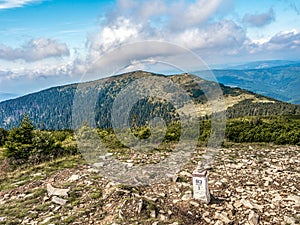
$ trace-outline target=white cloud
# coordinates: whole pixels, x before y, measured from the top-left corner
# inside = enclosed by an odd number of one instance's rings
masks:
[[[297,44],[296,42],[300,40],[300,33],[295,29],[294,29],[290,31],[286,31],[280,32],[271,38],[269,42],[275,44],[280,44],[278,45],[285,44],[283,45]]]
[[[36,61],[48,58],[55,57],[68,56],[70,53],[68,48],[66,44],[57,42],[56,40],[52,39],[40,38],[36,38],[38,39],[33,39],[26,43],[20,48],[12,48],[4,45],[0,45],[0,59],[9,60],[16,60],[20,59],[25,61],[28,62]]]
[[[0,0],[0,10],[3,9],[17,8],[25,6],[25,5],[37,3],[41,2],[43,0]]]
[[[222,8],[228,8],[232,1],[230,0],[201,0],[189,1],[185,0],[179,1],[145,1],[119,0],[117,7],[112,12],[108,13],[106,22],[98,33],[89,38],[90,58],[94,59],[98,57],[106,51],[137,41],[153,40],[164,41],[179,45],[185,47],[202,55],[214,54],[219,55],[223,53],[227,56],[226,50],[231,54],[237,54],[239,50],[248,39],[246,35],[246,30],[237,24],[232,20],[228,20],[221,19],[214,21],[216,13],[221,10],[222,16],[226,14]],[[169,56],[169,51],[164,53]]]
[[[189,26],[196,26],[206,21],[215,13],[222,2],[222,0],[212,0],[206,1],[208,0],[196,0],[195,3],[188,5],[187,9],[183,11],[177,11],[181,13],[181,16],[178,16],[175,21],[176,21],[177,25],[180,25],[184,27]]]
[[[271,7],[268,12],[259,14],[246,14],[243,18],[243,22],[246,24],[251,26],[262,27],[269,24],[275,20],[275,13],[273,9]]]
[[[0,82],[3,82],[9,80],[13,80],[25,76],[31,79],[36,77],[43,76],[48,77],[52,76],[56,76],[69,75],[73,67],[73,65],[71,62],[67,63],[63,62],[63,63],[50,64],[44,63],[35,63],[29,66],[30,65],[24,66],[19,66],[14,69],[0,71]]]
[[[105,22],[102,26],[101,30],[89,38],[89,60],[86,61],[87,67],[95,60],[107,52],[136,42],[151,41],[163,41],[175,44],[189,49],[200,56],[209,63],[224,63],[229,57],[234,58],[238,61],[242,58],[255,60],[257,55],[275,54],[270,58],[282,57],[280,51],[287,53],[289,50],[295,51],[298,47],[299,42],[298,37],[295,33],[279,33],[273,37],[264,37],[260,39],[252,40],[247,34],[247,25],[258,27],[257,29],[275,21],[275,12],[272,7],[267,12],[259,14],[246,14],[241,22],[231,16],[226,17],[226,10],[232,10],[231,6],[232,0],[198,0],[190,1],[186,0],[176,1],[160,1],[156,0],[150,1],[119,0],[116,8],[107,14]],[[161,49],[154,49],[145,43],[142,50],[138,51],[130,51],[130,54],[136,53],[136,60],[142,60],[152,57],[170,57],[172,53],[171,48]],[[121,54],[123,58],[126,54]],[[286,44],[279,43],[281,41]]]
[[[135,39],[138,35],[140,31],[141,25],[135,24],[133,23],[128,19],[121,17],[120,17],[116,19],[115,24],[108,26],[103,27],[103,28],[100,32],[95,35],[91,37],[90,45],[91,49],[95,49],[95,48],[102,52],[105,52],[118,45],[127,41]]]
[[[250,41],[247,45],[243,46],[244,50],[246,54],[258,55],[261,57],[272,57],[276,56],[278,58],[284,58],[289,57],[289,59],[293,59],[297,60],[299,59],[300,45],[300,32],[294,29],[290,31],[283,31],[278,33],[273,36],[259,40]]]
[[[92,80],[116,74],[123,70],[123,71],[127,71],[130,69],[135,69],[152,68],[150,69],[157,68],[164,69],[164,71],[185,71],[190,72],[196,69],[203,68],[204,62],[188,49],[170,42],[162,41],[138,41],[136,42],[128,43],[118,46],[120,47],[109,51],[90,64],[86,63],[86,68],[87,72],[84,77],[85,80]],[[148,66],[142,66],[146,64]]]
[[[211,24],[204,28],[193,28],[185,31],[179,34],[175,40],[177,43],[194,50],[201,49],[217,48],[222,49],[235,48],[241,46],[247,38],[245,31],[231,20],[225,20],[215,23]]]
[[[272,37],[269,41],[270,42],[265,43],[263,46],[264,49],[272,52],[280,52],[285,54],[289,53],[292,57],[293,54],[297,54],[299,58],[300,46],[300,31],[299,33],[296,29],[290,31],[280,32]]]
[[[147,41],[163,41],[184,47],[201,54],[201,56],[207,56],[213,54],[219,54],[222,52],[226,55],[225,50],[231,54],[236,54],[237,50],[247,39],[245,30],[231,20],[223,20],[216,22],[212,22],[201,24],[204,20],[203,14],[197,19],[194,11],[193,21],[187,22],[184,19],[179,23],[180,18],[172,11],[179,6],[174,3],[171,7],[163,15],[171,17],[162,27],[152,23],[150,18],[138,20],[135,15],[124,17],[111,18],[108,23],[104,24],[100,31],[89,37],[88,43],[89,49],[89,60],[87,60],[88,67],[95,60],[107,52],[131,43],[146,41],[145,45],[140,50],[143,54],[136,52],[136,57],[146,57],[144,58],[138,58],[135,60],[142,60],[149,57],[160,56],[164,55],[168,57],[173,53],[172,49],[167,48],[153,49],[153,47],[147,45]],[[209,5],[205,18],[216,10],[219,1],[214,1],[213,5]],[[198,10],[204,10],[200,6],[200,2],[205,5],[207,1],[197,1],[196,3],[185,5],[187,11],[192,10],[193,4],[198,4]],[[129,0],[123,0],[121,5],[122,10],[120,14],[124,15],[124,11],[129,10],[124,4]],[[177,26],[181,29],[172,30],[175,28],[170,25],[176,20],[178,20]],[[152,7],[150,7],[148,15],[153,15]],[[130,6],[134,7],[135,11],[139,11],[133,3]],[[141,5],[142,10],[148,10],[144,7],[146,3]],[[162,5],[162,11],[166,10]],[[154,15],[155,19],[158,14]],[[183,29],[184,25],[188,25]]]

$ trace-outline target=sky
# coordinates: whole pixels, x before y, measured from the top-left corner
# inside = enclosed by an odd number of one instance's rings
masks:
[[[86,74],[93,74],[89,79],[101,78],[119,72],[140,69],[162,72],[193,71],[218,65],[228,65],[260,60],[300,60],[300,0],[255,0],[251,1],[237,0],[111,0],[104,1],[75,0],[0,0],[0,93],[6,98],[23,95],[50,87],[70,83],[79,82],[86,79]],[[196,56],[197,60],[191,60],[192,56]]]

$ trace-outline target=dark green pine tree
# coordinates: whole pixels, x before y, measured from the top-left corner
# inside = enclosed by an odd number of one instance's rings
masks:
[[[9,132],[4,129],[5,128],[0,128],[0,146],[3,146],[4,145],[6,140],[7,140],[8,133]]]
[[[32,123],[27,114],[25,114],[21,123],[19,127],[18,128],[14,128],[10,131],[4,146],[4,156],[20,161],[27,160],[33,147],[34,129],[34,127]]]
[[[34,132],[34,127],[32,122],[27,114],[25,114],[21,123],[19,127],[20,136],[21,140],[20,139],[21,143],[26,144],[32,144],[33,142]]]

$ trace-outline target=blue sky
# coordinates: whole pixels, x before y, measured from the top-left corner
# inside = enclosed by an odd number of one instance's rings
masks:
[[[99,64],[102,68],[113,67],[115,60],[129,66],[124,70],[154,68],[155,62],[172,62],[176,67],[176,62],[182,62],[182,58],[178,57],[178,53],[168,46],[157,47],[149,46],[149,41],[156,41],[176,45],[199,56],[207,65],[238,63],[250,61],[279,59],[290,60],[299,60],[300,44],[300,1],[294,0],[255,0],[251,1],[237,0],[181,0],[177,1],[165,0],[144,1],[140,0],[99,1],[85,0],[0,0],[0,93],[12,93],[21,95],[43,89],[47,87],[80,81],[85,71],[96,71],[97,60],[105,58],[104,62]],[[131,44],[132,48],[126,48],[126,54],[112,54],[115,58],[109,58],[108,53]],[[191,71],[199,69],[197,63],[185,62]],[[169,70],[161,66],[156,66],[156,70]],[[105,76],[104,72],[98,71],[98,78]],[[145,65],[145,61],[152,62],[152,66]],[[130,54],[130,63],[126,58]],[[139,48],[132,43],[139,43]]]

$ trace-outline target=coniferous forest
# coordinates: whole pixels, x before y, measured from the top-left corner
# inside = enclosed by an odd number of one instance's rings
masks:
[[[34,164],[67,155],[73,155],[79,153],[73,131],[69,130],[41,130],[37,128],[29,118],[27,114],[25,114],[19,126],[8,130],[0,128],[0,147],[2,150],[2,158],[7,160],[13,165],[30,164]],[[268,143],[272,143],[282,145],[300,145],[300,116],[250,116],[231,119],[227,120],[224,142],[247,143],[253,143],[257,142]],[[109,149],[118,149],[127,148],[118,139],[111,128],[96,128],[98,134],[101,139]],[[181,133],[181,126],[180,122],[174,122],[168,124],[164,139],[163,140],[164,147],[169,144],[173,144],[179,141]],[[211,121],[203,119],[200,123],[200,127],[198,145],[202,147],[206,145],[211,132]],[[132,131],[135,136],[141,139],[147,139],[151,134],[150,128],[147,124],[146,126],[132,127]]]

